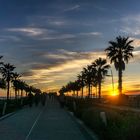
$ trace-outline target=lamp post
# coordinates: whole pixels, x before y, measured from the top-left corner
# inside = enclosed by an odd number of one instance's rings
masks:
[[[111,68],[110,67],[111,75],[107,75],[107,76],[111,76],[112,78],[112,83],[113,95],[114,93],[114,83],[113,72]]]
[[[114,82],[113,73],[112,69],[109,70],[111,70],[112,82],[113,93],[114,95]]]

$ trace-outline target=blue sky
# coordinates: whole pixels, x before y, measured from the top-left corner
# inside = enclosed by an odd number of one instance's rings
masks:
[[[122,1],[106,0],[107,1],[99,0],[23,0],[0,0],[0,47],[1,53],[4,57],[4,62],[9,62],[17,66],[17,71],[24,74],[22,79],[35,86],[40,87],[45,90],[49,89],[54,91],[70,80],[74,80],[76,76],[81,70],[85,66],[93,61],[100,56],[105,58],[104,50],[108,45],[108,41],[114,40],[117,35],[128,36],[135,40],[133,44],[135,46],[134,59],[130,63],[125,73],[124,82],[128,82],[127,78],[129,74],[129,81],[134,81],[135,85],[139,82],[136,78],[140,69],[139,65],[140,27],[140,1],[136,0],[126,0]],[[114,73],[117,82],[117,74],[114,69]],[[132,73],[136,71],[134,75]]]

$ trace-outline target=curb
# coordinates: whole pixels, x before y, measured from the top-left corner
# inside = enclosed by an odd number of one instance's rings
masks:
[[[25,106],[24,106],[21,108],[13,112],[7,114],[1,117],[0,116],[0,121],[1,121],[17,113],[18,111],[28,108],[28,105],[27,105]]]
[[[84,124],[84,122],[78,119],[74,116],[73,112],[71,112],[67,110],[66,110],[69,115],[72,119],[77,125],[82,133],[87,139],[88,140],[99,140],[98,136],[89,128]]]
[[[15,114],[15,112],[11,112],[13,113],[9,113],[1,117],[0,116],[0,121],[1,121]]]
[[[19,109],[14,111],[14,112],[9,113],[1,117],[0,116],[0,121],[1,121],[13,115],[19,111],[23,109],[27,108],[27,106],[23,106],[23,107]]]

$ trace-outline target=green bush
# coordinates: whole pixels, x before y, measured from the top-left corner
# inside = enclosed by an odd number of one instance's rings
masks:
[[[98,134],[101,139],[108,140],[138,140],[140,139],[140,135],[139,131],[140,129],[140,121],[139,123],[140,118],[139,114],[129,113],[131,112],[124,112],[105,108],[93,107],[92,108],[87,110],[84,112],[83,113],[82,120]],[[107,121],[107,126],[105,126],[102,122],[100,118],[100,112],[102,112],[102,111],[106,113]]]
[[[75,99],[76,104],[76,108],[75,112],[73,109],[75,115],[82,120],[88,126],[98,135],[100,139],[105,140],[140,140],[140,132],[139,134],[140,126],[140,114],[128,111],[121,110],[108,108],[107,107],[95,106],[97,105],[93,104],[93,100],[77,99]],[[107,120],[107,126],[105,126],[100,117],[100,112],[105,112]],[[71,107],[73,107],[73,105],[71,102]],[[72,98],[71,101],[73,101]],[[69,104],[70,106],[70,101]]]
[[[24,105],[27,105],[27,98],[25,97],[23,98],[22,99],[22,105],[21,103],[21,99],[16,99],[18,100],[14,99],[9,100],[6,108],[5,114],[7,114],[15,111],[22,108]],[[0,118],[2,115],[3,107],[5,102],[7,101],[5,100],[0,100]]]

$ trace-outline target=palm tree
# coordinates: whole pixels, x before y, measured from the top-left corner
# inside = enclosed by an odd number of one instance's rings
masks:
[[[72,91],[72,82],[68,82],[70,83],[67,83],[67,85],[62,87],[64,93],[67,92],[67,93]]]
[[[83,68],[84,79],[85,83],[88,88],[88,97],[90,97],[91,88],[92,76],[91,69],[92,71],[91,66],[87,66],[87,68]]]
[[[4,56],[0,56],[0,59],[4,58],[2,57]],[[0,62],[0,65],[4,64],[2,63],[4,62]]]
[[[7,83],[7,102],[9,99],[9,94],[10,86],[10,82],[13,78],[13,69],[14,71],[15,67],[9,63],[5,64],[4,63],[2,67],[1,68],[1,72],[4,80],[5,79]]]
[[[73,91],[73,95],[75,97],[76,94],[75,94],[76,88],[77,88],[76,85],[74,82],[70,82],[68,83],[68,86],[66,86],[66,91]],[[68,88],[67,88],[68,87]]]
[[[64,85],[59,91],[60,94],[64,94],[66,91],[66,87]]]
[[[79,80],[75,80],[77,81],[73,82],[75,90],[76,90],[77,94],[77,99],[78,97],[78,91],[80,91],[81,85],[80,86],[80,81]]]
[[[85,84],[88,88],[88,97],[92,96],[91,95],[91,90],[92,84],[94,80],[96,72],[94,66],[92,65],[88,65],[87,68],[83,68],[83,75]]]
[[[22,76],[16,72],[14,73],[13,74],[13,80],[12,80],[15,91],[15,99],[17,99],[17,92],[19,88],[19,78]]]
[[[83,99],[84,90],[83,92],[84,88],[84,75],[83,70],[80,75],[79,73],[78,77],[77,75],[80,87],[82,90],[81,96]]]
[[[29,91],[30,93],[30,87],[26,82],[25,85],[24,89],[26,93],[26,97],[28,94]]]
[[[21,91],[21,99],[23,96],[23,90],[24,90],[26,85],[24,81],[19,80],[19,88]]]
[[[119,93],[121,96],[122,92],[122,73],[125,69],[125,63],[128,63],[130,58],[133,57],[132,51],[133,53],[134,47],[130,44],[134,41],[132,40],[131,40],[127,37],[123,37],[119,36],[118,38],[117,36],[115,41],[109,41],[110,46],[106,49],[105,49],[107,56],[110,60],[111,63],[114,63],[115,68],[118,72],[118,85]]]
[[[41,93],[41,90],[37,88],[33,87],[32,88],[32,93],[33,91],[36,95],[36,93]],[[23,85],[25,85],[25,82],[23,82]]]
[[[95,92],[95,97],[97,97],[97,91],[98,85],[97,72],[95,68],[94,72],[94,76],[92,82],[92,86],[95,87],[96,91]]]
[[[0,78],[0,88],[2,89],[6,89],[6,83],[4,79]]]
[[[5,89],[6,87],[6,83],[4,79],[2,78],[0,78],[0,87],[1,89]],[[4,58],[2,57],[4,56],[0,56],[0,59]],[[4,64],[2,63],[4,62],[0,62],[0,65]],[[0,68],[0,73],[1,71],[1,66]]]
[[[101,84],[103,80],[107,74],[108,72],[109,67],[110,69],[110,65],[108,65],[106,59],[100,58],[96,59],[92,64],[93,66],[96,70],[96,76],[98,85],[98,89],[99,99],[101,98]]]

